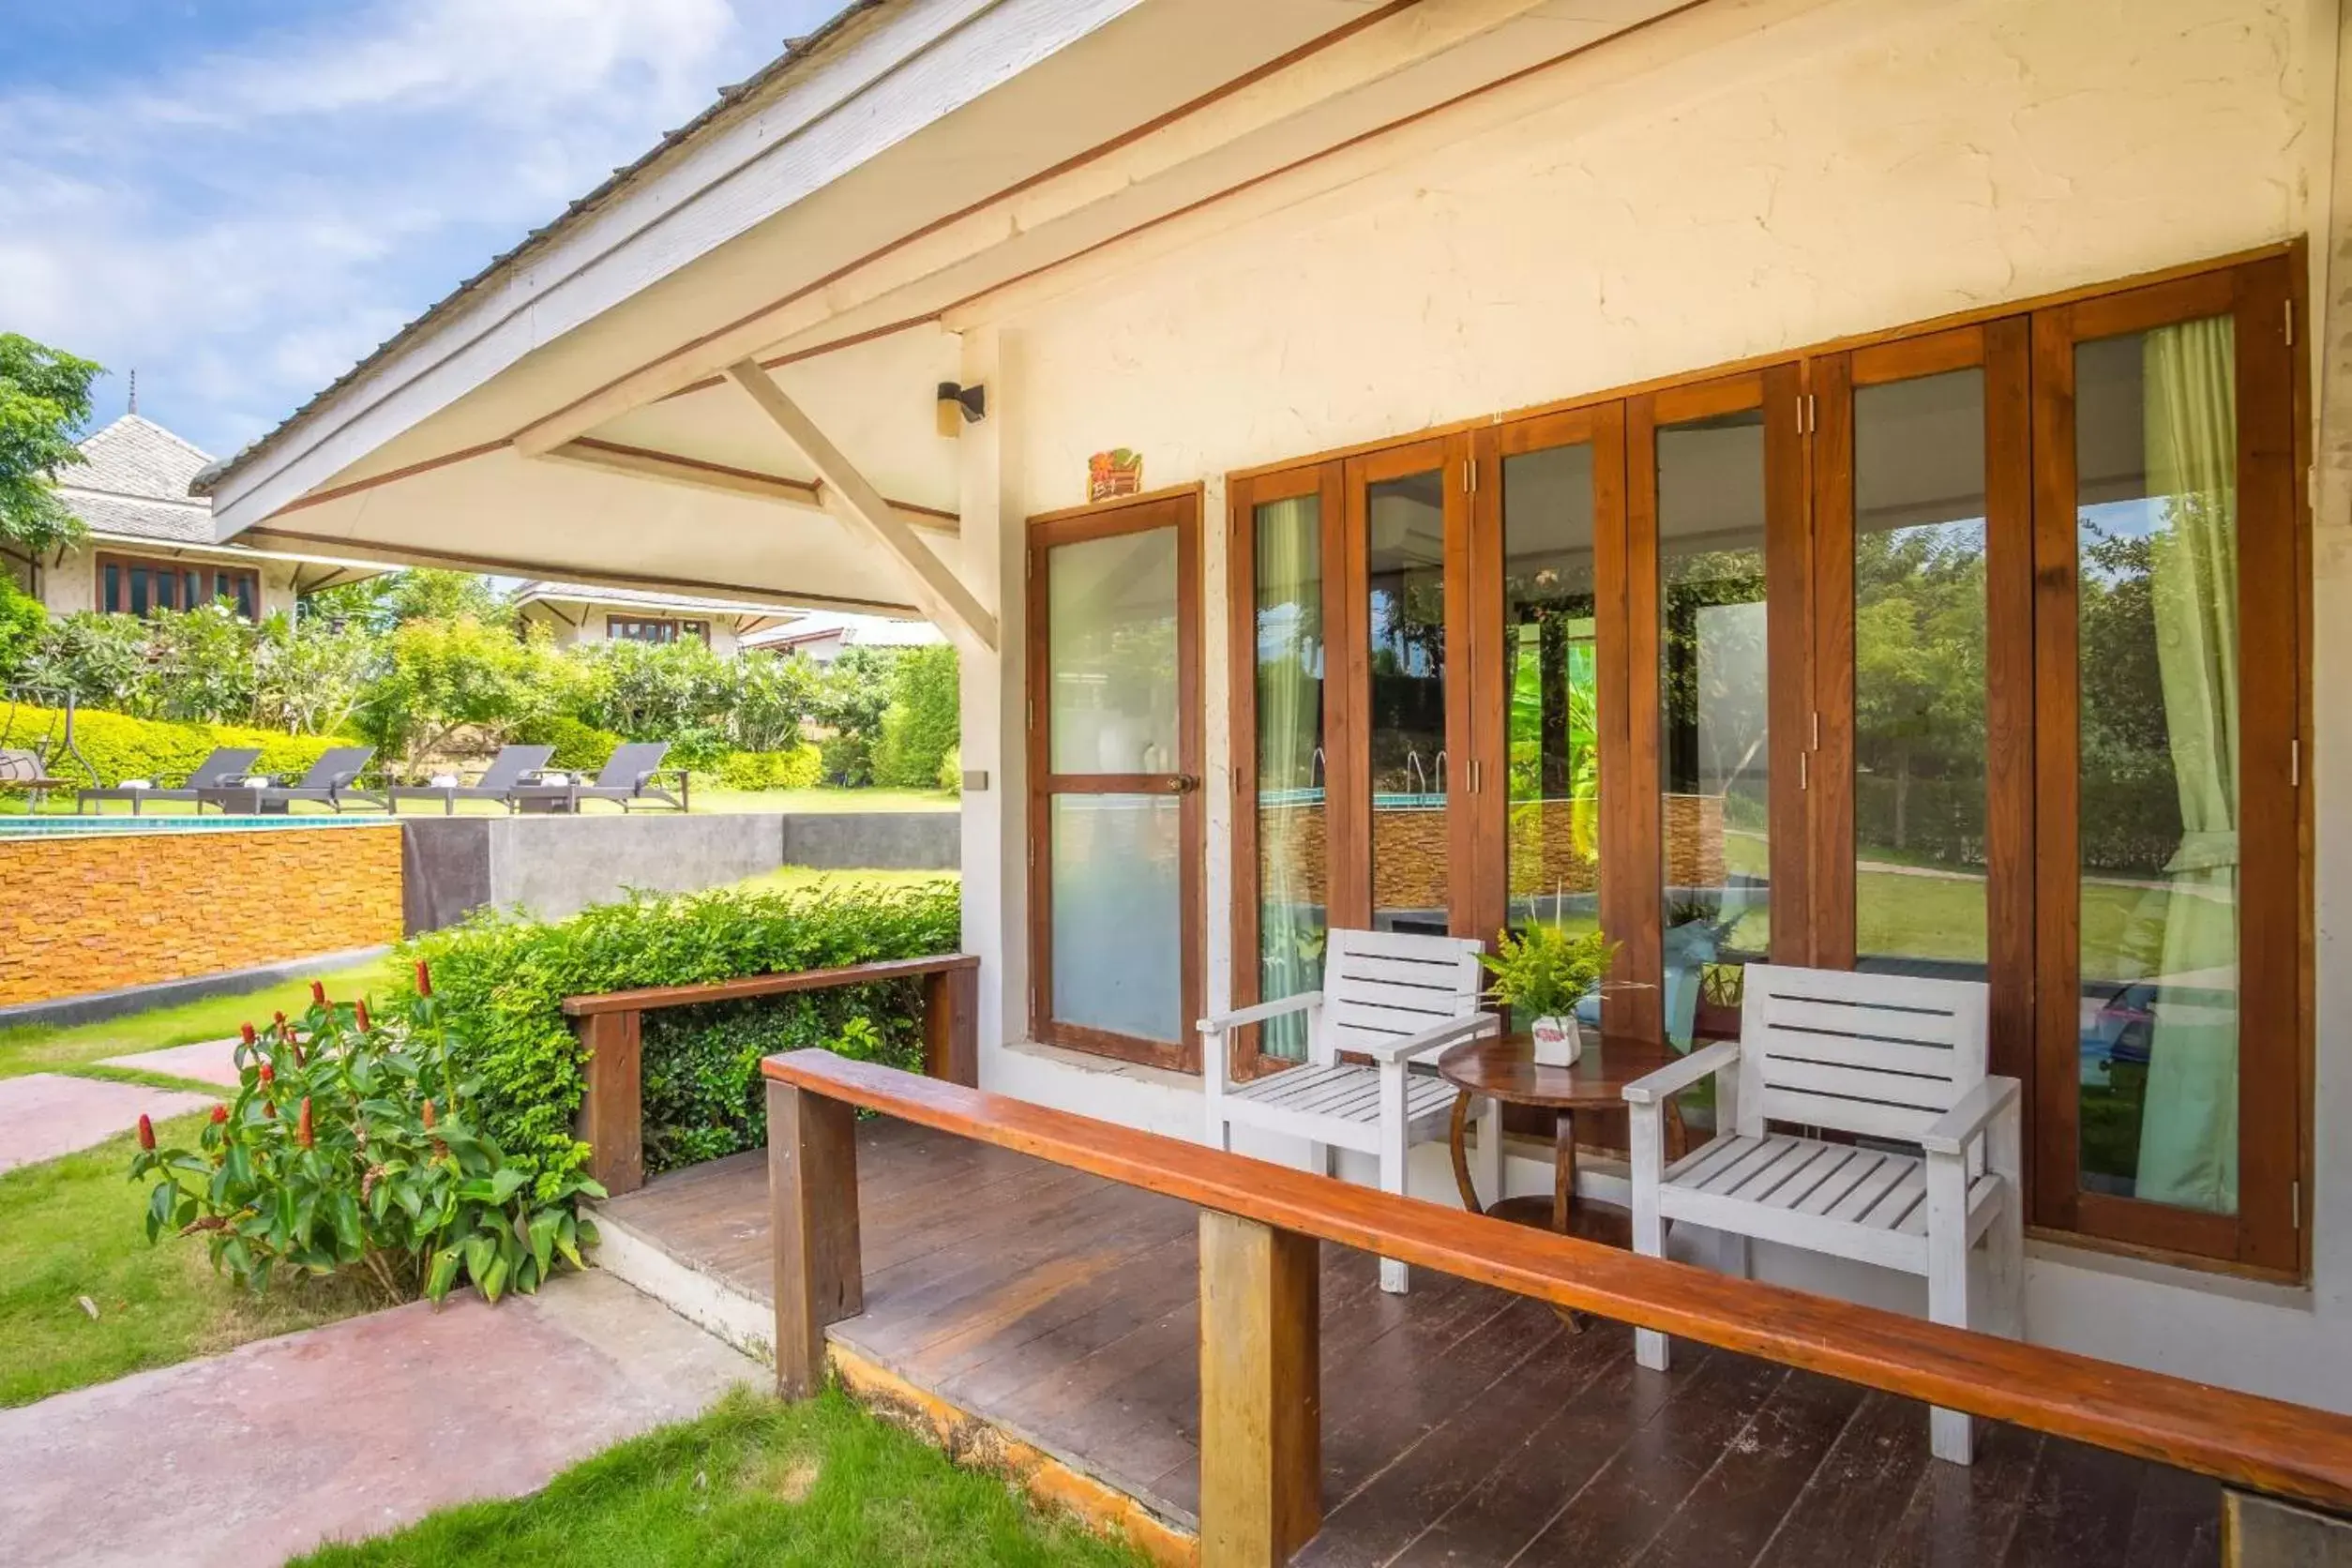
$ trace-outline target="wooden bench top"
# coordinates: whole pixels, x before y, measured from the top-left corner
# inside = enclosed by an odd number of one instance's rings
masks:
[[[781,1083],[1216,1210],[1583,1311],[2209,1475],[2225,1484],[2339,1511],[2352,1511],[2352,1418],[2043,1347],[2031,1346],[1545,1232],[1011,1098],[807,1049],[765,1058],[762,1073]]]

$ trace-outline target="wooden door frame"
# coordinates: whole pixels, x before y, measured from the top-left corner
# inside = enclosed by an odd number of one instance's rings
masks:
[[[2308,1011],[2303,990],[2309,923],[2308,790],[2298,788],[2296,752],[2309,750],[2304,586],[2293,586],[2306,558],[2304,499],[2299,482],[2306,377],[2285,325],[2299,274],[2292,254],[2039,309],[2032,314],[2035,482],[2036,800],[2039,813],[2033,927],[2038,933],[2032,1219],[2075,1239],[2208,1258],[2247,1271],[2292,1279],[2309,1264],[2294,1185],[2308,1179]],[[2079,1190],[2079,662],[2074,351],[2078,343],[2212,315],[2232,317],[2238,406],[2239,708],[2239,1206],[2234,1216]]]
[[[1189,1025],[1203,1011],[1205,841],[1200,772],[1203,764],[1201,517],[1204,487],[1197,484],[1032,517],[1026,522],[1024,570],[1028,596],[1026,740],[1028,770],[1029,1036],[1040,1042],[1178,1071],[1199,1072],[1199,1043]],[[1052,799],[1065,793],[1169,793],[1180,800],[1180,1037],[1172,1045],[1056,1020],[1052,1016]],[[1178,767],[1176,775],[1055,775],[1050,772],[1050,601],[1045,573],[1048,552],[1057,546],[1148,531],[1173,526],[1177,533]]]
[[[1349,730],[1331,664],[1344,646],[1334,563],[1345,555],[1343,464],[1330,461],[1228,480],[1227,533],[1229,737],[1231,763],[1231,1005],[1236,1011],[1261,1002],[1259,979],[1260,902],[1259,839],[1258,808],[1256,509],[1260,505],[1313,495],[1318,498],[1321,550],[1320,595],[1326,672],[1323,684],[1325,775],[1325,909],[1330,912],[1331,834],[1335,795],[1332,781]],[[1260,1028],[1254,1025],[1229,1033],[1229,1078],[1242,1082],[1294,1063],[1262,1054]]]

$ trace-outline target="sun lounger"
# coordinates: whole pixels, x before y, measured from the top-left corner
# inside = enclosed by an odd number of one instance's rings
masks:
[[[605,800],[619,804],[626,812],[640,804],[684,811],[687,809],[685,770],[680,769],[680,792],[674,795],[652,782],[669,748],[669,743],[626,743],[617,747],[593,784],[521,784],[508,794],[510,807],[528,812],[577,812],[585,800]]]
[[[82,789],[77,794],[76,814],[108,801],[128,801],[133,816],[140,815],[144,804],[156,801],[200,802],[205,791],[223,788],[248,773],[260,754],[259,748],[223,747],[216,748],[179,788],[128,788],[121,786]]]
[[[244,782],[199,792],[200,808],[207,805],[224,812],[243,814],[285,814],[297,800],[328,806],[339,814],[349,806],[368,806],[379,810],[389,810],[389,801],[381,793],[353,788],[374,753],[373,746],[330,747],[296,785],[289,786],[259,786]]]
[[[445,807],[445,815],[452,814],[459,800],[488,800],[510,805],[508,796],[524,776],[544,768],[553,753],[552,746],[505,746],[472,785],[398,786],[386,792],[393,810],[401,800],[440,801]]]

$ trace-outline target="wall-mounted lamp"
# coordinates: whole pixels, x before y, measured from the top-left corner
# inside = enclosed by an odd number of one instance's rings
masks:
[[[936,411],[938,433],[943,437],[954,437],[959,434],[963,425],[979,421],[986,415],[986,390],[984,385],[966,387],[951,381],[938,384]]]

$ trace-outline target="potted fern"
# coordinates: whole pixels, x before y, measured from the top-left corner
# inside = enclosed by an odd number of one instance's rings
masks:
[[[1494,953],[1481,955],[1480,961],[1492,977],[1487,994],[1500,1007],[1530,1017],[1535,1061],[1544,1065],[1573,1066],[1581,1053],[1581,1035],[1574,1010],[1584,998],[1597,990],[1617,949],[1597,930],[1574,936],[1556,927],[1535,924],[1516,938],[1508,929],[1499,933]]]

